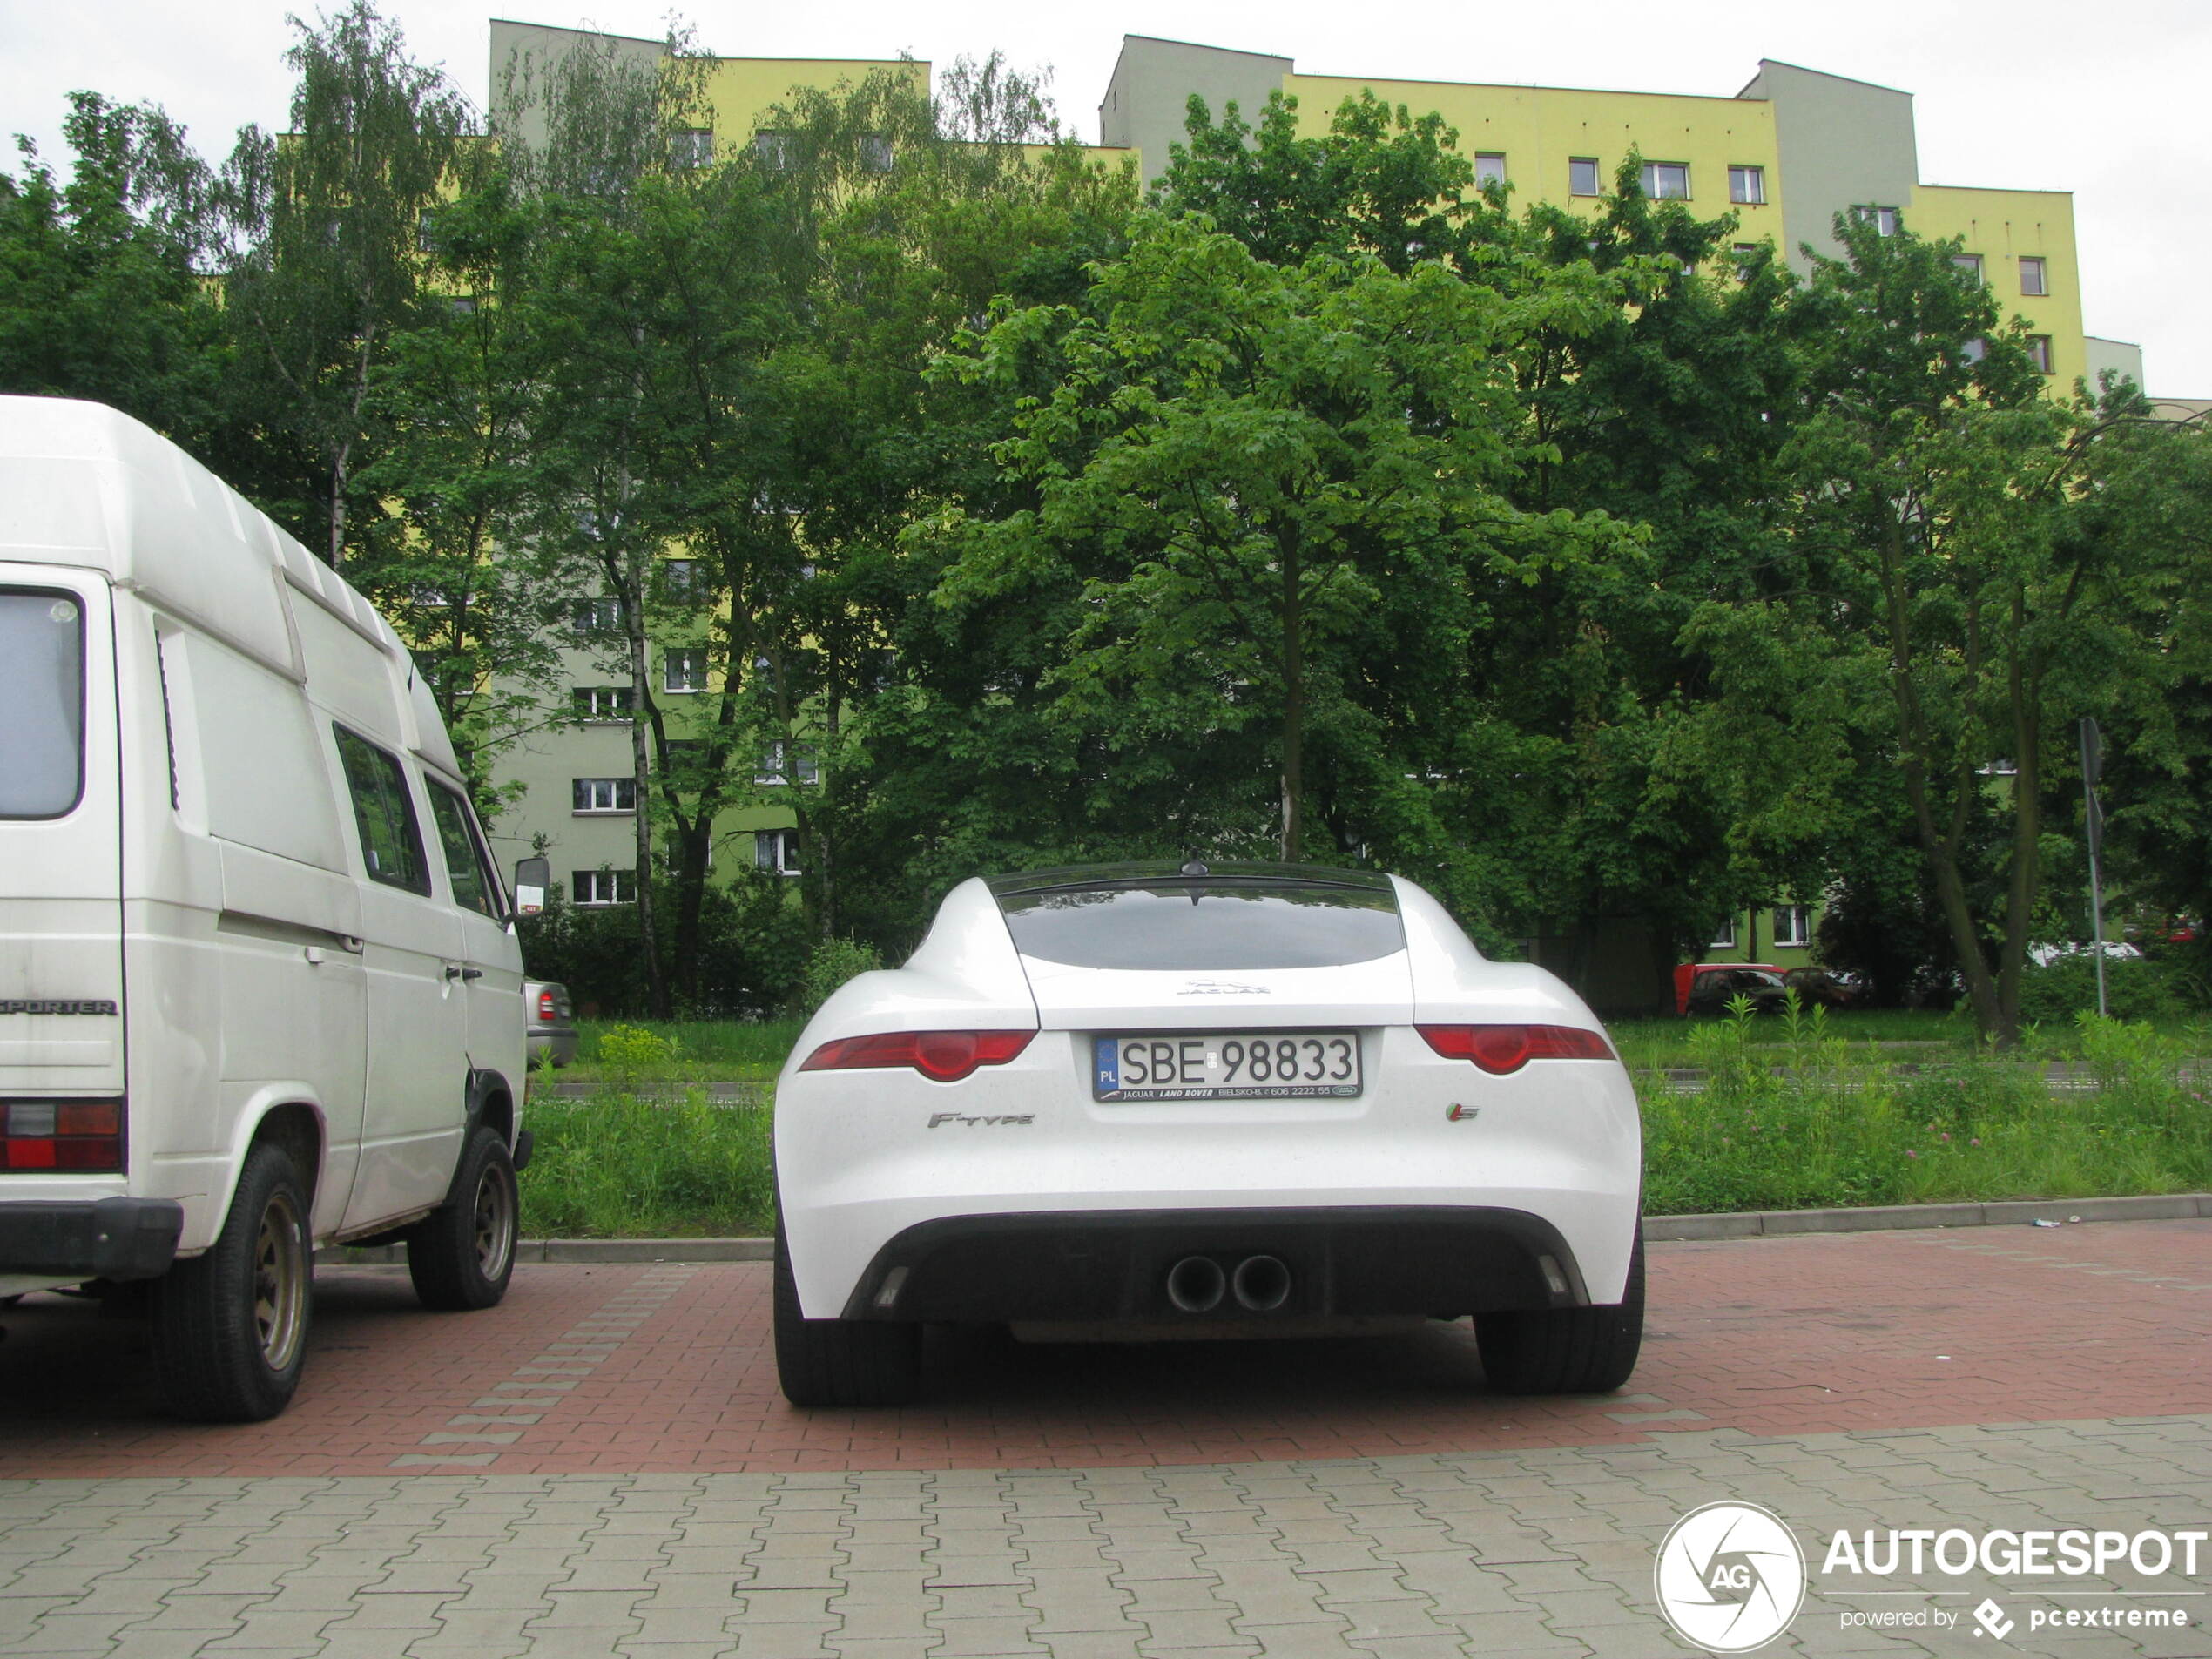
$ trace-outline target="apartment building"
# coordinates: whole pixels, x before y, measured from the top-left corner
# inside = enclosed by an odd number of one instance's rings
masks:
[[[1296,98],[1300,131],[1322,133],[1342,101],[1366,91],[1390,104],[1442,115],[1481,179],[1506,179],[1519,198],[1595,208],[1631,150],[1642,156],[1644,188],[1654,196],[1683,199],[1703,218],[1735,212],[1741,243],[1775,242],[1801,273],[1811,267],[1802,247],[1835,255],[1835,215],[1858,215],[1932,239],[1964,237],[1964,252],[2007,312],[2027,318],[2054,389],[2110,369],[2142,382],[2140,347],[2085,333],[2071,192],[1930,185],[1919,180],[1912,93],[1767,59],[1734,96],[1699,96],[1300,73],[1291,57],[1129,35],[1098,109],[1102,143],[1134,149],[1148,182],[1163,172],[1194,92],[1217,118],[1231,101],[1251,121],[1275,91]]]

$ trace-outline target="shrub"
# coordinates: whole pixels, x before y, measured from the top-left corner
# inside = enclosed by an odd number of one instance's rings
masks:
[[[849,938],[829,938],[818,944],[807,959],[801,982],[802,1014],[810,1016],[841,986],[861,973],[880,969],[885,965],[880,953],[873,946]]]
[[[2097,1012],[2095,956],[2086,951],[2058,957],[2044,967],[2030,962],[2022,976],[2021,1019],[2052,1025],[2070,1025],[2080,1014]],[[2107,1010],[2113,1019],[2128,1022],[2156,1019],[2181,1012],[2181,1001],[2161,965],[2143,957],[2106,958]]]

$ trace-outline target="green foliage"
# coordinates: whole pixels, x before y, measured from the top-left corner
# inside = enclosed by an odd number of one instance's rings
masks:
[[[736,1013],[764,1014],[784,1006],[796,992],[810,947],[805,914],[773,878],[749,875],[708,888],[702,896],[702,925],[694,969],[699,1002],[685,1012],[698,1017]],[[556,887],[544,912],[518,922],[527,972],[534,978],[563,982],[586,1017],[643,1015],[650,1013],[650,999],[635,906],[575,906]],[[664,938],[662,950],[672,951],[674,941]]]
[[[2067,1028],[2085,1013],[2094,1021],[2097,1007],[2095,958],[2085,952],[2059,956],[2047,965],[2030,964],[2024,973],[2020,995],[2020,1018],[2051,1027]],[[2107,958],[2105,963],[2107,1008],[2111,1020],[2127,1022],[2168,1018],[2184,1011],[2187,1006],[2162,965],[2145,958]]]
[[[842,985],[862,973],[881,969],[885,965],[881,954],[872,945],[858,942],[848,937],[833,937],[819,942],[808,957],[801,988],[800,1012],[810,1016]]]
[[[523,1233],[531,1237],[577,1238],[759,1236],[773,1229],[774,1184],[770,1110],[765,1105],[718,1103],[697,1089],[668,1101],[608,1089],[583,1100],[533,1099],[525,1118],[536,1138],[533,1160],[519,1183]]]

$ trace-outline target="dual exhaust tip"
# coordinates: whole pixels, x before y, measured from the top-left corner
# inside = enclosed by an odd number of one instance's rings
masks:
[[[1212,1258],[1193,1255],[1180,1259],[1169,1270],[1164,1285],[1169,1301],[1181,1313],[1203,1314],[1217,1311],[1228,1297],[1247,1312],[1267,1312],[1280,1310],[1289,1300],[1291,1286],[1291,1270],[1278,1258],[1267,1255],[1248,1256],[1228,1272]]]

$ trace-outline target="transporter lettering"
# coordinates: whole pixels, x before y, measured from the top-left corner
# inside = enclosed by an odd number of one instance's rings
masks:
[[[2186,1576],[2198,1574],[2199,1545],[2212,1534],[2207,1530],[2122,1532],[2084,1529],[2012,1531],[1998,1529],[1979,1536],[1955,1528],[1900,1530],[1833,1533],[1822,1571],[1889,1575],[1901,1570],[1919,1575],[1931,1564],[1936,1571],[1954,1576],[1979,1571],[1996,1575],[2105,1575],[2123,1561],[2138,1573],[2155,1576],[2176,1567]]]
[[[0,1015],[114,1015],[119,1012],[115,1001],[102,999],[30,999],[26,1000],[0,1000]]]

